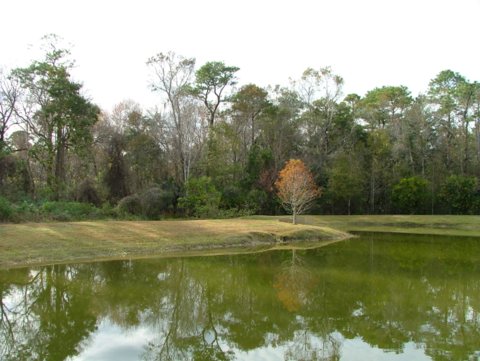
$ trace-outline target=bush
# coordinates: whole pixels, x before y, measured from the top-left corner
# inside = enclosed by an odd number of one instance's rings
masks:
[[[41,214],[48,219],[59,221],[69,221],[91,219],[103,218],[101,210],[90,204],[74,202],[50,201],[44,203],[39,209]]]
[[[248,194],[246,200],[245,207],[253,214],[259,212],[259,211],[268,201],[268,195],[265,191],[257,189],[252,189]]]
[[[471,177],[452,175],[445,180],[441,188],[440,195],[441,200],[444,206],[450,213],[457,214],[473,214],[478,203],[477,185],[477,180],[475,177]]]
[[[172,192],[162,189],[158,187],[154,187],[145,191],[141,194],[140,198],[142,209],[142,214],[149,219],[157,219],[163,214],[167,213],[172,207],[174,197]]]
[[[17,222],[27,222],[25,221],[36,222],[44,220],[40,214],[39,206],[31,201],[25,200],[15,205],[15,217],[14,221]]]
[[[0,222],[6,222],[11,220],[14,214],[14,211],[10,203],[6,198],[0,197]]]
[[[141,215],[142,213],[142,206],[140,198],[138,195],[134,194],[135,195],[130,195],[123,198],[119,201],[117,208],[120,214]]]
[[[117,207],[117,211],[121,216],[130,215],[139,216],[151,219],[158,219],[163,215],[171,211],[173,207],[174,193],[170,190],[163,189],[159,187],[153,187],[146,190],[139,195],[135,194],[127,196],[121,199]]]
[[[185,209],[188,215],[204,218],[205,217],[214,217],[218,216],[218,213],[221,196],[220,192],[217,191],[210,177],[201,177],[199,178],[191,178],[186,184],[186,196],[179,198],[179,206]]]
[[[117,210],[108,202],[104,202],[101,207],[101,211],[102,215],[106,218],[114,218],[119,214],[115,211]]]
[[[92,181],[88,179],[87,179],[80,183],[78,187],[77,194],[77,201],[84,203],[89,203],[94,205],[97,207],[99,207],[101,203],[101,200],[99,195]]]
[[[229,209],[220,209],[216,215],[216,218],[223,219],[252,216],[256,213],[254,211],[250,209],[245,209],[231,208]]]
[[[240,187],[233,185],[227,185],[222,191],[221,201],[219,206],[224,209],[228,209],[237,208],[243,206],[245,195]]]
[[[414,214],[423,213],[427,212],[428,204],[430,198],[428,190],[428,181],[420,177],[401,178],[400,182],[393,187],[392,199],[396,212],[401,213]]]

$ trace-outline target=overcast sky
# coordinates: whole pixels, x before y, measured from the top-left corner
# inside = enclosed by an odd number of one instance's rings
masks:
[[[80,1],[60,0],[4,0],[1,4],[1,38],[0,67],[26,66],[32,58],[32,51],[28,50],[29,45],[38,44],[41,36],[53,32],[72,45],[72,55],[77,65],[73,73],[76,80],[83,82],[86,94],[104,109],[110,110],[113,105],[125,99],[132,99],[147,107],[153,105],[156,99],[148,88],[148,69],[145,63],[147,58],[159,52],[173,51],[184,56],[197,58],[197,67],[208,61],[220,61],[240,67],[239,76],[240,84],[253,83],[262,86],[278,84],[288,85],[288,78],[298,78],[306,67],[320,68],[328,65],[345,80],[344,94],[355,92],[361,95],[373,88],[385,85],[406,85],[414,94],[425,91],[429,81],[441,70],[451,69],[459,72],[471,80],[480,80],[480,0],[252,0],[134,0],[84,0]]]

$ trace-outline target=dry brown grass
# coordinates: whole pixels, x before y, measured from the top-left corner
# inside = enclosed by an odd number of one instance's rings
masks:
[[[283,241],[314,239],[330,240],[348,237],[346,233],[323,227],[308,225],[293,225],[272,218],[266,219],[194,220],[162,221],[109,221],[8,224],[0,225],[0,268],[5,268],[31,264],[41,264],[50,263],[152,256],[170,253],[189,253],[193,250],[211,250],[246,246],[273,245]]]

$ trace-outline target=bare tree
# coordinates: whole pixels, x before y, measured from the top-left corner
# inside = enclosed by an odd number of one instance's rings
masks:
[[[159,92],[165,97],[164,108],[169,108],[163,118],[167,121],[171,144],[170,151],[174,158],[175,170],[177,180],[183,183],[188,180],[192,166],[200,153],[200,149],[204,139],[205,130],[204,121],[205,116],[198,106],[195,99],[191,97],[190,85],[193,79],[194,73],[195,59],[177,55],[171,51],[165,54],[161,53],[148,59],[147,64],[153,71],[151,86],[152,90]]]
[[[106,119],[110,125],[116,128],[119,132],[123,133],[126,129],[130,127],[135,126],[133,123],[136,117],[142,116],[142,109],[140,105],[136,102],[132,100],[128,99],[129,100],[124,100],[114,106],[110,114],[106,118]]]
[[[332,139],[330,135],[334,126],[334,121],[338,108],[338,102],[342,94],[343,83],[343,79],[334,73],[330,67],[325,67],[318,70],[307,68],[303,73],[299,81],[293,82],[294,89],[296,89],[303,104],[304,110],[302,115],[303,123],[302,131],[307,139],[309,159],[315,170],[319,170],[323,165],[327,157],[332,151],[330,143]]]
[[[15,108],[20,97],[21,88],[19,82],[14,78],[7,75],[0,69],[0,153],[5,146],[7,132],[14,123],[15,113]]]

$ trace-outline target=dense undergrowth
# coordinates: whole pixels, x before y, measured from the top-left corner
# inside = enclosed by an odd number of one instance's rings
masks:
[[[0,222],[9,223],[40,222],[47,222],[54,221],[61,222],[95,220],[106,220],[110,219],[121,220],[156,220],[173,218],[179,215],[185,217],[183,210],[174,211],[170,209],[164,209],[161,204],[162,200],[154,197],[142,199],[134,195],[125,198],[118,205],[113,206],[107,202],[99,206],[88,203],[73,201],[24,201],[16,203],[11,202],[4,197],[0,197]],[[229,218],[249,215],[252,213],[245,210],[231,209],[227,210],[217,209],[214,214],[211,214],[212,218]]]
[[[100,219],[117,218],[122,216],[120,212],[106,203],[101,207],[97,207],[91,204],[85,203],[65,201],[55,201],[35,202],[25,201],[14,204],[5,199],[0,197],[0,221],[5,222],[16,222],[14,223],[29,222],[58,221],[76,221],[96,219]]]

